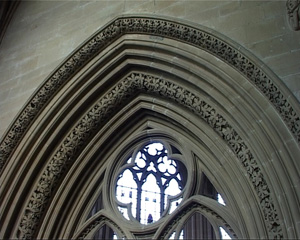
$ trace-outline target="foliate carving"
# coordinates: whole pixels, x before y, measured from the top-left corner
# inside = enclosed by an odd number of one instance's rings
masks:
[[[170,99],[186,107],[198,115],[212,127],[228,144],[236,155],[247,172],[248,176],[254,187],[260,200],[261,207],[266,221],[269,232],[271,238],[283,238],[282,231],[277,213],[272,199],[270,195],[270,190],[257,163],[246,144],[238,134],[226,120],[211,106],[195,94],[181,86],[169,81],[149,75],[138,73],[133,73],[118,83],[92,107],[89,111],[78,123],[71,131],[62,143],[48,165],[31,197],[19,227],[19,237],[32,238],[36,228],[50,198],[52,191],[54,191],[61,176],[65,173],[68,166],[72,164],[84,146],[88,141],[115,111],[122,107],[127,101],[141,92],[156,94],[162,97]]]
[[[105,30],[94,37],[65,62],[43,85],[30,102],[26,106],[15,122],[8,133],[5,137],[0,146],[0,170],[1,172],[7,160],[18,144],[34,119],[45,106],[47,103],[64,84],[85,64],[89,61],[100,51],[117,37],[120,33],[113,23],[105,29]]]
[[[104,122],[118,109],[117,106],[121,107],[123,103],[137,92],[137,81],[134,83],[127,81],[123,81],[116,86],[95,105],[90,110],[79,122],[73,129],[62,143],[43,173],[37,187],[34,191],[22,220],[20,224],[18,236],[20,238],[32,238],[36,228],[50,198],[52,193],[61,177],[65,172],[67,168],[71,165],[73,160],[77,157],[85,143],[87,143],[89,139]],[[28,228],[28,222],[30,222],[30,228]]]
[[[289,23],[292,29],[296,31],[299,30],[300,30],[300,0],[287,0],[286,4],[288,17]]]
[[[5,163],[20,141],[33,120],[62,85],[66,83],[76,72],[106,46],[122,35],[130,33],[141,33],[154,35],[171,38],[189,43],[217,56],[238,70],[243,74],[263,92],[276,108],[283,118],[296,138],[300,143],[300,118],[280,90],[264,72],[249,59],[231,45],[204,31],[178,23],[160,19],[129,17],[126,17],[117,19],[93,37],[72,56],[50,77],[24,109],[2,142],[0,148],[0,172]],[[299,8],[299,0],[289,0],[287,4],[289,12],[295,14],[294,10]],[[299,9],[297,18],[299,28]]]
[[[146,91],[152,90],[150,92],[158,93],[163,96],[170,98],[179,103],[187,107],[200,116],[225,140],[239,159],[246,170],[249,178],[251,181],[260,199],[260,201],[271,238],[282,238],[282,231],[272,198],[271,197],[269,188],[257,163],[246,144],[234,129],[229,124],[214,108],[194,94],[180,86],[162,79],[157,78],[150,76],[145,76],[145,85]],[[264,203],[268,202],[268,204]]]

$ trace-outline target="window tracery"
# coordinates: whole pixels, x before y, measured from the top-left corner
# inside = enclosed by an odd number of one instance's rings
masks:
[[[168,153],[164,145],[158,142],[148,144],[138,151],[134,159],[130,158],[127,162],[127,167],[119,176],[116,188],[116,196],[121,213],[129,220],[131,215],[138,221],[143,224],[149,224],[158,221],[165,213],[174,211],[182,199],[182,191],[185,185],[186,179],[186,170],[183,164],[179,161],[168,157]]]
[[[217,217],[217,219],[222,219],[223,223],[213,220],[214,216],[217,216],[213,209],[210,209],[201,204],[194,203],[188,206],[182,207],[188,200],[194,196],[202,196],[214,200],[220,204],[220,206],[225,206],[225,202],[213,185],[202,171],[189,171],[189,168],[196,167],[186,163],[189,161],[185,155],[172,144],[165,140],[163,141],[155,140],[138,145],[133,148],[130,154],[120,158],[118,163],[112,167],[114,174],[110,173],[112,176],[108,184],[113,186],[110,190],[115,192],[110,197],[109,203],[111,207],[116,206],[117,211],[114,212],[118,220],[122,214],[124,218],[119,223],[111,224],[109,229],[105,224],[94,235],[94,239],[102,239],[106,238],[115,239],[144,236],[172,239],[197,239],[201,238],[214,239],[229,239],[236,236],[232,230],[228,234],[224,227],[226,223],[222,217]],[[127,226],[124,221],[129,223],[127,230],[132,231],[132,236],[118,235],[118,230],[113,227],[119,225],[122,229],[122,225]],[[190,179],[196,178],[201,180],[198,188],[193,188]],[[170,223],[164,229],[160,229],[160,224],[154,223],[162,223],[166,221]],[[96,206],[100,206],[99,211],[104,208],[99,204],[94,204],[92,213],[97,212]],[[98,201],[102,201],[102,193],[101,193]],[[190,191],[189,188],[195,189]]]

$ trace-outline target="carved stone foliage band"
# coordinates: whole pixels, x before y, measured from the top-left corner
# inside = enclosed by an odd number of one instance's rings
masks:
[[[276,108],[289,127],[298,142],[300,142],[300,119],[296,112],[277,86],[273,82],[264,72],[261,68],[254,63],[237,49],[222,40],[207,32],[182,24],[166,20],[140,17],[123,17],[115,20],[94,36],[82,47],[76,52],[49,78],[23,110],[14,123],[0,145],[0,171],[2,170],[5,163],[14,150],[33,120],[62,85],[72,77],[75,72],[79,71],[81,67],[94,57],[100,51],[116,39],[122,35],[130,33],[135,33],[148,34],[171,38],[191,44],[215,55],[238,70],[260,89]]]
[[[92,107],[89,111],[75,126],[61,144],[43,173],[31,197],[25,212],[19,226],[18,238],[32,238],[49,201],[51,194],[55,189],[60,180],[61,176],[65,174],[66,170],[73,162],[81,151],[84,146],[97,131],[112,115],[126,104],[133,97],[142,92],[155,94],[168,99],[186,107],[203,119],[208,124],[224,139],[240,161],[253,185],[259,199],[261,208],[264,216],[269,233],[269,238],[283,238],[282,230],[274,203],[270,194],[270,190],[264,178],[263,174],[250,150],[246,144],[229,123],[211,106],[194,93],[175,83],[149,75],[138,73],[133,73],[118,83]]]

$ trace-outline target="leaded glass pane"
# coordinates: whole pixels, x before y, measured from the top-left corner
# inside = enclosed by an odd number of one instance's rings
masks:
[[[159,220],[166,211],[170,213],[175,210],[182,199],[181,195],[185,184],[182,180],[187,178],[182,176],[181,169],[186,175],[186,170],[183,164],[176,160],[169,158],[167,150],[163,144],[158,142],[154,142],[145,146],[138,151],[134,159],[128,158],[127,163],[128,167],[118,177],[116,189],[116,196],[119,203],[119,209],[125,218],[129,219],[130,214],[125,210],[126,208],[130,211],[132,216],[142,224],[150,224]],[[168,209],[168,202],[170,202],[170,206]],[[177,199],[173,199],[175,195]]]

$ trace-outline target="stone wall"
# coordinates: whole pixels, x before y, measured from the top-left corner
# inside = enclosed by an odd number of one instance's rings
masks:
[[[120,1],[99,1],[23,1],[19,6],[9,26],[0,46],[0,136],[2,136],[18,112],[36,89],[55,68],[77,47],[92,34],[116,16],[129,13],[169,16],[196,24],[201,24],[217,31],[232,39],[250,51],[258,57],[282,79],[300,101],[300,31],[293,31],[288,24],[286,5],[286,1],[167,1],[159,1],[155,0],[135,1],[126,0]]]

